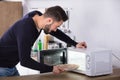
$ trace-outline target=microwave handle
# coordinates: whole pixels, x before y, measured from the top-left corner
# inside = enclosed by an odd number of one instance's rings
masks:
[[[65,49],[63,52],[63,57],[62,58],[63,64],[66,64],[67,62],[67,51]]]

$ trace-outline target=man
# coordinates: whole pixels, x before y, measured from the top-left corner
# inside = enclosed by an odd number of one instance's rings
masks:
[[[31,48],[41,32],[43,29],[46,34],[50,34],[67,43],[79,48],[86,48],[86,43],[84,42],[78,43],[74,41],[69,37],[57,28],[64,22],[68,19],[68,18],[64,10],[59,6],[54,6],[47,9],[44,14],[38,11],[34,11],[29,13],[22,18],[9,28],[7,32],[1,37],[0,42],[0,76],[12,76],[19,75],[19,74],[15,66],[20,60],[20,63],[21,65],[32,69],[39,70],[40,70],[41,73],[45,72],[49,72],[53,71],[54,74],[60,73],[64,71],[64,69],[58,66],[50,66],[40,63],[37,62],[33,60],[30,56],[31,52]]]

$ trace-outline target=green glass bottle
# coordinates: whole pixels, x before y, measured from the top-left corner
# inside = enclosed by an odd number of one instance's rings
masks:
[[[42,49],[42,43],[40,39],[38,42],[38,51],[41,51]]]

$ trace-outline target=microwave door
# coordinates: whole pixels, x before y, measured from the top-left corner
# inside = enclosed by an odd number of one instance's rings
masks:
[[[66,48],[59,48],[61,49],[56,49],[44,50],[40,51],[40,62],[44,64],[52,66],[55,65],[61,64],[65,64],[67,60],[66,59],[67,57],[67,53]]]
[[[67,57],[68,61],[67,59],[69,65],[70,64],[74,64],[79,65],[79,68],[77,70],[73,70],[74,72],[83,73],[83,75],[86,71],[86,54],[84,52],[80,52],[72,50],[68,50],[68,59]]]

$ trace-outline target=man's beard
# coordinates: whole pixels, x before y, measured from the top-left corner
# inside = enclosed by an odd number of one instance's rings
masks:
[[[50,33],[50,29],[52,24],[48,24],[50,25],[45,25],[45,28],[43,29],[45,34],[49,34]]]

